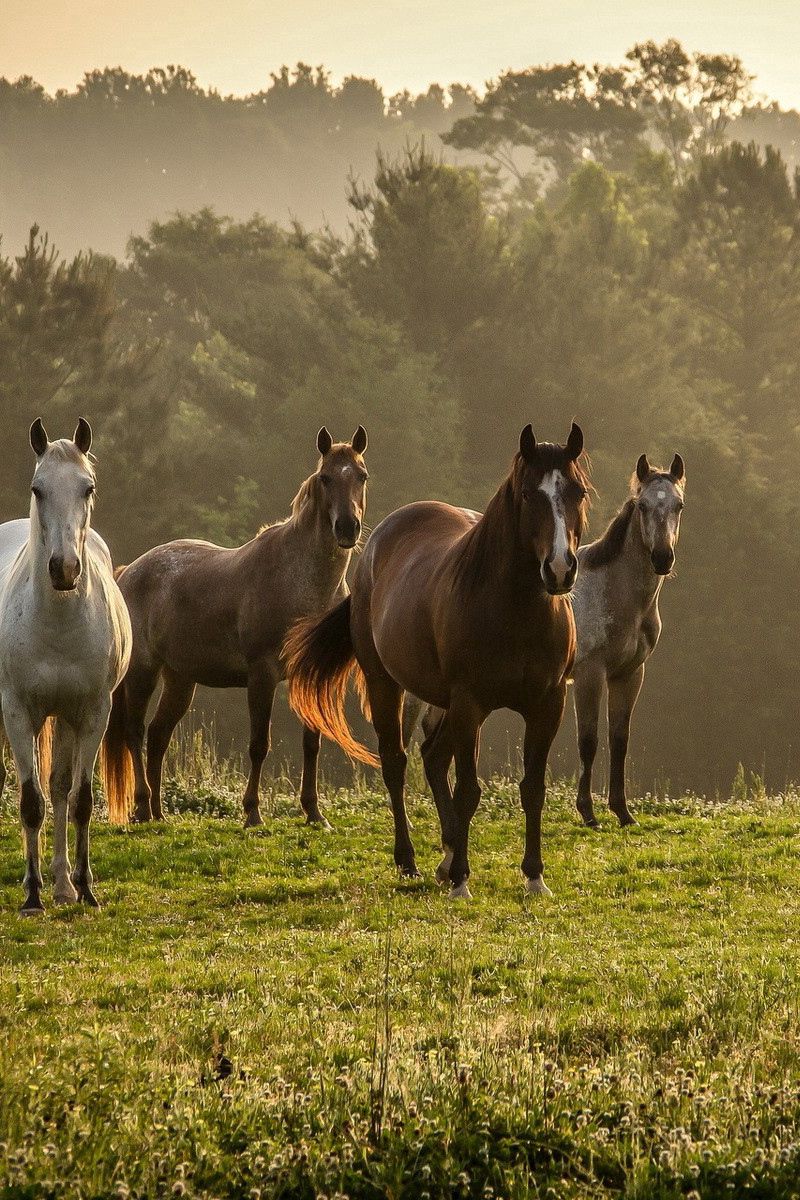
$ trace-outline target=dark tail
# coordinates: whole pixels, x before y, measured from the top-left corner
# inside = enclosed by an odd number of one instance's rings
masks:
[[[376,756],[354,738],[347,723],[345,707],[348,682],[352,675],[364,710],[368,714],[365,696],[365,680],[355,657],[350,627],[351,597],[347,598],[322,616],[303,619],[294,625],[284,644],[283,657],[287,669],[290,705],[300,720],[338,744],[352,758],[372,766],[381,766]]]
[[[127,721],[127,699],[124,679],[113,693],[111,713],[108,726],[101,748],[101,768],[110,821],[121,825],[129,820],[132,805],[134,777],[132,760],[127,744],[125,733]]]

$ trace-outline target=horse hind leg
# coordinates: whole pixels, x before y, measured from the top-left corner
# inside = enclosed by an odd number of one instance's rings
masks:
[[[53,758],[50,779],[50,796],[53,809],[54,831],[53,855],[51,869],[54,885],[53,899],[56,904],[69,904],[78,902],[78,893],[71,879],[71,866],[69,858],[67,830],[68,820],[68,801],[73,775],[74,740],[71,731],[62,719],[56,719],[53,742]]]
[[[628,807],[625,786],[625,768],[632,713],[640,692],[644,676],[644,666],[636,670],[623,678],[609,681],[608,696],[608,715],[610,762],[609,793],[609,808],[617,817],[622,827],[636,823]]]
[[[259,794],[261,775],[264,761],[270,749],[270,731],[272,710],[277,682],[277,674],[269,664],[261,664],[252,670],[248,682],[248,702],[250,725],[249,755],[251,767],[243,799],[243,804],[246,828],[263,825],[259,807]]]
[[[453,797],[448,773],[454,756],[453,742],[447,724],[447,714],[440,709],[428,708],[423,719],[423,731],[425,736],[421,746],[421,752],[425,774],[435,802],[440,823],[443,857],[436,869],[435,878],[441,885],[449,882],[451,865],[453,857]]]
[[[376,665],[366,677],[367,692],[373,724],[377,735],[383,778],[389,794],[394,824],[394,861],[401,874],[407,877],[419,877],[405,806],[404,794],[407,757],[403,744],[401,716],[403,701],[403,691],[381,666]]]
[[[165,672],[163,689],[155,714],[147,732],[147,755],[146,776],[150,797],[150,811],[154,820],[162,820],[161,787],[163,761],[175,728],[190,706],[195,692],[195,683],[180,678],[171,672]]]
[[[321,829],[330,830],[331,826],[320,810],[318,788],[318,762],[321,738],[321,732],[304,724],[302,740],[303,756],[303,764],[300,795],[300,802],[308,824],[317,826]]]
[[[592,772],[598,744],[598,725],[600,706],[605,677],[603,669],[590,664],[576,672],[574,684],[574,702],[580,763],[580,774],[576,802],[578,812],[585,825],[590,828],[598,828],[598,823],[594,811],[592,792]]]
[[[147,778],[144,759],[145,723],[148,705],[158,682],[158,671],[131,666],[121,686],[125,689],[126,703],[125,730],[125,741],[131,756],[134,775],[134,807],[131,819],[135,823],[149,822],[152,818],[150,787]]]

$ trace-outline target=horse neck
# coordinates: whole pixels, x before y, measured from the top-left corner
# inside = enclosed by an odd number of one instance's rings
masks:
[[[523,595],[528,603],[533,599],[549,600],[541,575],[539,564],[521,543],[518,516],[512,480],[509,478],[503,483],[487,506],[484,515],[464,541],[460,550],[473,584],[479,591],[487,587],[511,597],[515,605]]]
[[[284,527],[291,537],[304,561],[310,565],[313,577],[318,580],[321,590],[335,590],[344,580],[353,551],[341,548],[336,541],[328,514],[319,506],[313,492],[309,486],[307,498],[292,514]]]

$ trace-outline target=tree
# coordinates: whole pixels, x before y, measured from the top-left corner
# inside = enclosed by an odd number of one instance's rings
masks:
[[[602,67],[589,68],[573,61],[567,64],[531,67],[523,71],[507,71],[487,87],[473,114],[458,119],[443,140],[456,149],[481,151],[507,172],[530,198],[535,197],[550,174],[563,181],[586,151],[600,158],[618,148],[620,141],[629,142],[642,130],[642,119],[635,106],[632,88],[624,72]],[[520,159],[519,150],[529,152]]]
[[[366,189],[353,182],[349,200],[359,219],[354,241],[345,260],[344,271],[364,310],[377,310],[387,319],[402,324],[418,351],[438,351],[446,358],[459,353],[460,342],[473,323],[494,306],[493,298],[501,286],[504,235],[501,225],[484,210],[477,173],[445,164],[422,145],[408,148],[401,158],[392,161],[379,152],[374,186]]]
[[[627,54],[631,90],[641,102],[649,125],[671,156],[676,173],[681,177],[691,159],[720,149],[731,118],[741,112],[749,96],[752,79],[737,56],[696,53],[690,56],[676,39],[669,39],[660,45],[651,40],[636,44]]]

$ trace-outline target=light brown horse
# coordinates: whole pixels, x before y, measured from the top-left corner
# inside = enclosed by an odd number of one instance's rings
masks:
[[[593,764],[598,745],[597,726],[603,691],[607,690],[608,730],[610,760],[608,806],[624,827],[635,822],[628,807],[625,789],[625,766],[632,713],[644,680],[645,664],[657,644],[662,629],[658,603],[662,584],[673,568],[684,502],[685,472],[683,459],[676,453],[668,471],[652,468],[645,454],[641,454],[631,481],[631,494],[601,538],[579,550],[580,575],[573,596],[578,642],[574,676],[574,696],[581,770],[576,805],[585,825],[596,827],[591,786]]]
[[[348,678],[354,672],[377,734],[381,766],[391,802],[395,828],[394,861],[405,875],[418,874],[404,806],[406,757],[400,723],[404,690],[445,711],[421,749],[440,819],[444,857],[436,876],[451,883],[453,896],[469,895],[468,831],[480,797],[477,767],[480,729],[489,712],[504,706],[521,713],[526,723],[523,778],[519,789],[526,818],[526,845],[522,868],[531,892],[544,892],[541,833],[547,757],[563,713],[567,680],[575,653],[575,630],[569,595],[577,570],[577,550],[585,521],[589,483],[580,461],[583,433],[573,424],[566,446],[536,443],[530,424],[523,431],[511,471],[482,516],[438,502],[413,503],[388,516],[371,534],[354,574],[352,595],[323,617],[303,621],[288,635],[286,650],[291,705],[302,721],[336,741],[355,759],[378,763],[352,736],[345,721],[344,704]],[[455,756],[456,788],[451,794],[446,768]]]
[[[243,800],[246,826],[260,825],[259,789],[262,766],[269,749],[271,713],[276,686],[284,676],[280,653],[287,631],[299,618],[321,613],[348,594],[345,576],[354,547],[359,541],[366,504],[365,431],[360,425],[350,443],[334,443],[324,426],[316,437],[320,458],[317,470],[299,487],[289,519],[265,528],[245,546],[228,550],[204,541],[178,540],[152,549],[123,570],[118,583],[130,610],[133,629],[133,652],[129,670],[115,697],[102,760],[111,817],[125,820],[134,802],[134,820],[161,819],[161,776],[163,759],[175,727],[191,703],[196,685],[247,688],[250,723],[250,772]],[[306,723],[303,732],[303,770],[300,801],[309,823],[327,824],[319,809],[317,774],[320,734]],[[147,765],[143,753],[146,710],[160,680],[164,689],[147,734]]]

